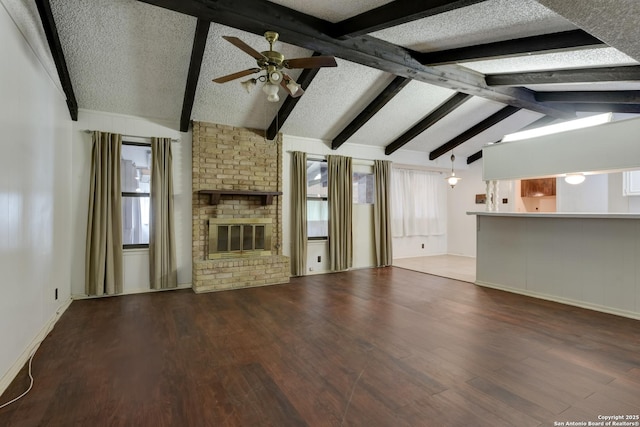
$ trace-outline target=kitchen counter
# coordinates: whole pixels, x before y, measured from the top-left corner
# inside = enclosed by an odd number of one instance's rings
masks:
[[[640,214],[592,213],[541,213],[467,212],[477,218],[477,251],[476,284],[629,317],[640,319]]]
[[[475,212],[467,212],[468,215],[488,216],[519,217],[544,218],[598,218],[621,219],[640,219],[640,214],[622,213],[590,213],[578,212],[574,213],[570,212],[496,212],[479,211]]]

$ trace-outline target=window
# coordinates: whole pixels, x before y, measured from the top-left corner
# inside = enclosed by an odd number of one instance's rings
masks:
[[[151,164],[151,147],[149,143],[142,143],[123,141],[121,153],[121,168],[123,248],[147,248],[149,243],[149,215]]]
[[[374,178],[372,173],[353,172],[353,204],[374,204]]]
[[[327,239],[328,233],[328,173],[327,162],[323,160],[307,160],[307,232],[309,240],[316,240]]]

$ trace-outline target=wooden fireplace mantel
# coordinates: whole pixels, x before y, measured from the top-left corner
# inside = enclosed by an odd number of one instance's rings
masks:
[[[244,190],[199,190],[198,194],[210,195],[210,205],[215,205],[219,204],[222,195],[251,196],[257,196],[261,198],[261,205],[268,205],[272,204],[274,196],[282,195],[282,192],[272,191]]]

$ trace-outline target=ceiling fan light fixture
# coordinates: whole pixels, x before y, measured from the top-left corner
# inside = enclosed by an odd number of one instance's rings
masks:
[[[282,80],[282,72],[276,70],[274,71],[269,71],[268,76],[269,81],[273,84],[275,85],[279,84]]]
[[[292,80],[288,80],[286,84],[287,89],[289,90],[292,95],[293,95],[298,92],[299,88],[300,90],[300,85],[296,83],[296,82]]]
[[[254,78],[241,82],[242,87],[248,92],[246,93],[250,93],[255,86],[257,82],[257,79]]]
[[[267,100],[271,102],[277,102],[279,101],[278,90],[278,86],[268,81],[267,81],[262,88],[264,93],[267,95]]]

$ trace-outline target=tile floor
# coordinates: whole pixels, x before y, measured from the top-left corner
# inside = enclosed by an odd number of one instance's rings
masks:
[[[437,256],[430,256],[398,259],[394,259],[393,264],[394,266],[407,269],[468,282],[474,283],[476,278],[476,258],[470,257],[451,255],[439,255]]]

